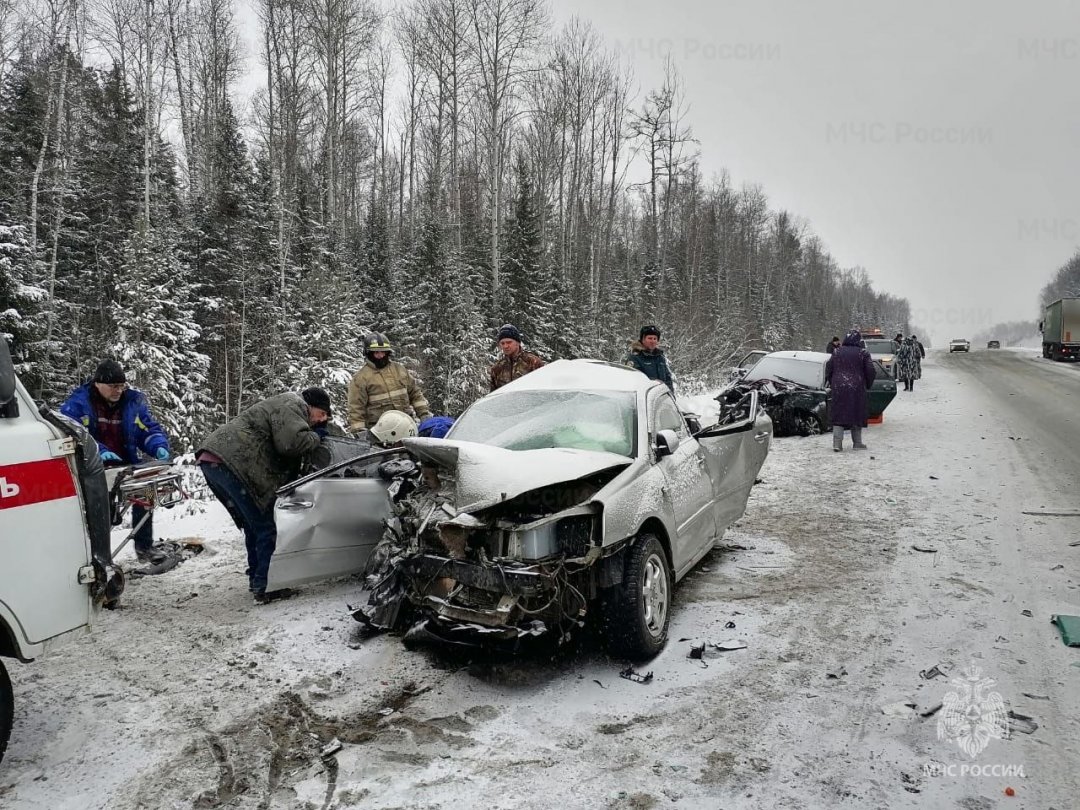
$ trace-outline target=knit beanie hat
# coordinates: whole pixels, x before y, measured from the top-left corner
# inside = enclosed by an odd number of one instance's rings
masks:
[[[329,395],[324,389],[316,387],[309,387],[300,393],[305,402],[310,406],[322,409],[329,415],[331,411],[331,404]]]
[[[119,384],[127,382],[124,370],[118,362],[111,358],[107,358],[98,365],[93,377],[93,382],[107,384]]]
[[[520,343],[523,342],[523,337],[520,331],[514,326],[510,324],[504,324],[498,331],[496,335],[496,342],[500,341],[504,339],[511,339]]]

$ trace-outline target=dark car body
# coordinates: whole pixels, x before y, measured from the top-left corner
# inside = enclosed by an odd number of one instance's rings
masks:
[[[987,349],[1000,349],[1001,347],[1000,341],[992,340],[987,343]]]
[[[762,359],[733,387],[725,390],[718,398],[723,407],[735,403],[749,390],[758,390],[761,396],[762,406],[772,419],[776,436],[813,435],[831,429],[830,410],[831,395],[825,379],[825,366],[829,359],[828,353],[796,351],[792,352],[775,352]],[[868,395],[868,415],[872,418],[882,414],[896,394],[896,384],[889,370],[879,361],[874,361],[876,376]]]

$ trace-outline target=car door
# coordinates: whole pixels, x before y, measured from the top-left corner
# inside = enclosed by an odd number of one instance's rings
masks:
[[[671,539],[674,568],[677,576],[711,546],[717,534],[713,504],[714,491],[709,476],[705,457],[698,443],[690,437],[683,418],[667,389],[650,392],[650,443],[655,447],[657,433],[661,430],[672,430],[680,441],[674,453],[658,458],[656,462],[664,477],[663,493],[665,505],[671,510],[677,536]]]
[[[744,417],[734,423],[712,427],[698,435],[697,441],[704,456],[714,493],[714,516],[718,537],[744,513],[749,494],[768,452],[773,432],[772,422],[760,405],[758,392],[752,390],[749,394]]]
[[[378,465],[387,455],[381,452],[369,462],[348,467],[349,475],[345,478],[329,467],[323,476],[309,476],[281,494],[275,503],[275,519],[277,527],[277,542],[268,573],[268,590],[274,590],[361,572],[374,548],[382,537],[385,519],[389,517],[388,483],[378,476]]]

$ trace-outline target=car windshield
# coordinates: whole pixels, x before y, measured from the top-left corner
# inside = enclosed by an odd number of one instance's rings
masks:
[[[866,350],[872,354],[892,354],[895,352],[893,341],[888,339],[867,339],[865,343]]]
[[[806,387],[817,389],[823,388],[824,382],[823,363],[815,360],[806,360],[788,357],[767,356],[754,366],[744,379],[748,381],[769,379],[773,380],[790,381]]]
[[[475,403],[455,424],[446,438],[480,443],[512,450],[555,448],[604,451],[632,457],[636,449],[636,396],[635,392],[609,391],[530,390],[505,393],[485,398]]]

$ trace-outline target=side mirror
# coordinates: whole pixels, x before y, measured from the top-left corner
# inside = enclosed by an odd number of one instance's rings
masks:
[[[0,337],[0,406],[6,406],[14,400],[15,394],[15,370],[6,338]]]
[[[656,436],[656,449],[658,458],[660,458],[674,454],[680,445],[680,440],[675,431],[669,429],[659,430]]]
[[[741,379],[747,375],[749,369],[743,368],[734,368],[730,373],[730,378],[733,380],[737,380]]]
[[[1038,327],[1040,333],[1044,331],[1044,322],[1040,321]]]

